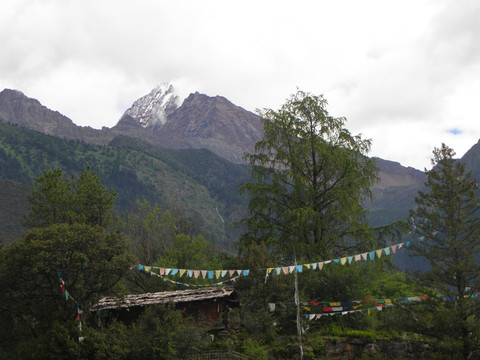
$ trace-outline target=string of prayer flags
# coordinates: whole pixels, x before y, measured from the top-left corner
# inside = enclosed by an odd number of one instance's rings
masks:
[[[82,323],[80,315],[84,313],[83,312],[80,307],[80,303],[74,299],[74,298],[69,292],[66,287],[65,282],[62,278],[63,274],[62,271],[57,271],[57,275],[59,279],[60,285],[60,287],[62,291],[63,296],[64,296],[66,301],[70,300],[75,302],[76,307],[75,320],[77,323],[78,321],[78,327],[81,332],[82,328]]]
[[[220,282],[215,283],[203,284],[190,284],[172,280],[165,277],[152,271],[151,271],[147,273],[150,275],[155,276],[156,276],[167,282],[174,283],[172,284],[180,285],[188,287],[205,287],[218,286],[223,285],[228,282],[235,281],[240,275],[235,276]]]
[[[334,259],[317,262],[303,264],[282,266],[260,269],[259,270],[265,271],[265,282],[270,275],[287,275],[295,272],[300,273],[306,270],[322,270],[325,265],[332,263],[343,265],[354,262],[380,259],[383,254],[387,255],[396,254],[399,249],[410,246],[410,241],[406,241],[386,247],[366,252]],[[227,277],[231,278],[235,276],[249,276],[251,270],[247,269],[218,269],[212,270],[167,268],[154,266],[148,266],[139,264],[137,268],[140,271],[144,271],[148,273],[154,273],[160,276],[177,276],[180,278],[184,277],[197,279],[200,278],[212,280],[215,279],[224,279]]]
[[[340,302],[336,301],[330,302],[320,301],[301,302],[301,308],[310,313],[316,313],[313,315],[330,315],[352,313],[356,311],[373,310],[381,311],[382,308],[410,302],[418,302],[428,299],[427,294],[422,296],[416,296],[403,298],[389,299],[375,299],[367,298],[360,300],[344,301]],[[281,304],[269,303],[267,308],[271,311],[275,311],[276,306],[284,305],[286,304]],[[294,303],[287,303],[286,305],[294,305]]]

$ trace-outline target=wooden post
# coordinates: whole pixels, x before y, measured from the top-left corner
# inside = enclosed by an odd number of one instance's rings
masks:
[[[297,268],[296,255],[295,257],[295,303],[297,306],[297,319],[296,317],[297,323],[297,328],[299,339],[300,355],[300,359],[303,360],[303,355],[302,334],[301,322],[300,311],[300,305],[298,287],[298,283]]]

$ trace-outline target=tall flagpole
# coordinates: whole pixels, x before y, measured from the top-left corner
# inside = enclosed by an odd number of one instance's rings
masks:
[[[302,335],[301,324],[300,319],[301,321],[300,314],[300,305],[298,287],[297,265],[296,258],[296,254],[295,257],[295,303],[297,306],[297,328],[299,339],[300,355],[300,359],[303,360],[303,354]]]

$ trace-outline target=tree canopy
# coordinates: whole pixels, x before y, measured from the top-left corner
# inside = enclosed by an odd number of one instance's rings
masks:
[[[376,179],[376,169],[374,160],[366,157],[371,145],[370,140],[365,140],[359,135],[352,135],[344,126],[347,119],[331,117],[326,109],[327,101],[322,97],[297,90],[278,111],[268,109],[261,112],[264,126],[264,138],[256,144],[256,153],[244,156],[251,166],[252,181],[242,185],[242,190],[248,194],[250,215],[244,219],[249,231],[241,240],[243,244],[264,241],[279,252],[286,254],[296,254],[308,257],[317,256],[327,257],[341,252],[352,246],[351,238],[356,238],[356,244],[368,234],[368,227],[362,203],[371,196],[370,188]]]
[[[437,336],[449,343],[459,345],[457,357],[470,358],[473,352],[480,350],[480,327],[478,323],[480,312],[480,303],[472,297],[478,293],[480,285],[480,217],[478,212],[480,208],[477,196],[477,183],[465,169],[465,165],[453,158],[455,154],[453,150],[444,144],[439,148],[434,149],[432,162],[433,168],[427,172],[426,191],[420,191],[416,199],[416,207],[411,213],[415,230],[421,240],[412,245],[412,254],[426,259],[430,265],[430,270],[416,275],[417,281],[430,296],[428,313],[434,317],[419,317],[422,321],[415,326],[428,334]]]
[[[115,192],[107,189],[100,181],[97,175],[88,168],[80,175],[78,179],[65,177],[61,169],[58,168],[46,171],[39,177],[35,181],[28,199],[31,204],[31,211],[25,216],[24,225],[29,228],[40,227],[45,227],[52,224],[67,223],[71,224],[75,222],[83,223],[93,225],[99,225],[104,227],[112,223],[112,218],[111,209],[116,196]]]

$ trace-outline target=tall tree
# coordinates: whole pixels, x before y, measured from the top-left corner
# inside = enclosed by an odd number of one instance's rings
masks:
[[[81,174],[78,179],[65,177],[61,169],[57,169],[51,170],[47,170],[38,178],[34,182],[31,193],[28,198],[32,206],[31,210],[24,218],[23,224],[28,228],[41,227],[46,227],[53,224],[66,223],[71,224],[75,222],[92,225],[99,225],[103,227],[109,225],[112,221],[111,209],[116,196],[115,192],[106,188],[100,181],[97,175],[88,168]]]
[[[104,227],[112,223],[112,215],[110,211],[113,205],[116,195],[116,193],[112,190],[107,189],[100,181],[96,173],[87,168],[87,170],[81,173],[75,185],[74,201],[77,217],[77,221],[81,223],[86,223],[92,225],[99,225]]]
[[[14,338],[6,341],[19,341],[38,337],[56,322],[65,324],[74,320],[79,308],[84,311],[82,322],[88,317],[88,308],[104,294],[108,294],[127,272],[134,260],[128,250],[128,246],[121,233],[107,233],[103,227],[75,223],[71,225],[67,224],[54,224],[48,227],[31,229],[24,238],[15,242],[4,248],[0,252],[0,323],[11,326],[10,334]]]
[[[150,204],[148,200],[144,198],[141,200],[137,200],[135,209],[132,213],[128,214],[128,218],[125,221],[125,232],[129,240],[132,251],[141,263],[147,265],[151,265],[164,253],[174,237],[176,232],[175,220],[170,211],[162,212],[157,204]]]
[[[71,209],[72,211],[71,181],[63,176],[62,169],[47,170],[39,177],[35,181],[28,199],[32,206],[30,212],[24,219],[23,223],[27,228],[40,227],[44,227],[52,224],[63,223],[71,223],[72,217]]]
[[[434,149],[432,162],[433,168],[426,172],[427,176],[426,184],[427,191],[419,193],[416,199],[416,208],[410,212],[414,221],[415,231],[423,240],[412,245],[412,254],[426,259],[430,264],[430,270],[415,276],[418,281],[431,295],[429,306],[430,317],[418,317],[421,321],[416,327],[431,335],[439,337],[449,343],[460,345],[460,352],[456,356],[466,358],[470,358],[474,352],[480,351],[480,328],[479,324],[480,302],[472,298],[478,294],[480,283],[480,219],[478,211],[480,207],[477,197],[477,183],[465,169],[465,165],[453,158],[455,154],[453,150],[444,144],[439,148]],[[443,296],[434,296],[439,293]]]
[[[249,231],[241,240],[243,244],[265,241],[271,247],[284,254],[295,254],[307,257],[317,256],[328,257],[346,250],[351,246],[353,236],[357,240],[364,238],[370,233],[362,203],[371,196],[370,188],[376,179],[376,169],[374,160],[366,157],[371,145],[370,140],[365,140],[359,135],[353,135],[344,127],[346,119],[342,117],[336,118],[329,115],[326,109],[327,101],[321,96],[316,96],[297,90],[278,111],[267,109],[261,113],[264,126],[264,138],[256,144],[256,153],[245,155],[251,166],[252,181],[242,185],[241,189],[248,194],[250,215],[244,219]]]

